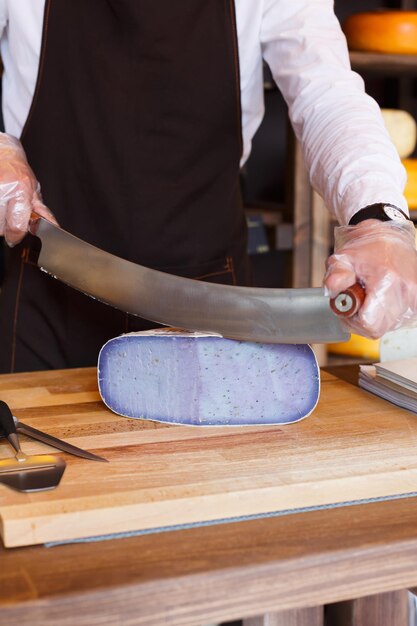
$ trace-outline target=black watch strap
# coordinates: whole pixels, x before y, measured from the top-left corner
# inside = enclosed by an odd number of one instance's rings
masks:
[[[394,205],[386,203],[374,203],[376,204],[369,205],[361,209],[351,217],[348,225],[355,225],[367,219],[376,219],[382,221],[391,221],[402,222],[411,220],[402,210]]]

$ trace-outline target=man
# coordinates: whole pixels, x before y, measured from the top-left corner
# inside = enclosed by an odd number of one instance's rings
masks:
[[[362,80],[350,71],[346,46],[330,0],[192,0],[174,2],[165,0],[0,0],[1,43],[4,66],[3,105],[6,134],[0,137],[0,221],[6,240],[13,247],[0,304],[1,372],[92,365],[104,340],[125,331],[143,327],[144,323],[98,303],[42,274],[32,262],[36,239],[25,236],[32,208],[48,215],[47,205],[63,228],[97,246],[135,262],[184,276],[245,285],[249,282],[245,226],[239,191],[239,168],[249,155],[251,140],[262,118],[262,56],[267,62],[287,102],[294,129],[301,142],[312,182],[341,226],[337,236],[336,255],[330,259],[325,283],[331,295],[359,280],[366,287],[367,299],[351,325],[364,334],[378,336],[413,316],[417,308],[417,262],[412,225],[402,191],[406,174],[388,137],[377,104],[364,94]],[[42,205],[37,180],[42,188]]]

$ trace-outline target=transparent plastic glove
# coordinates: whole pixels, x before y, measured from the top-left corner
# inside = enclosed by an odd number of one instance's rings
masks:
[[[325,287],[331,298],[358,281],[366,290],[366,298],[357,315],[347,320],[347,324],[353,332],[371,338],[378,338],[387,332],[403,326],[417,326],[417,266],[416,231],[412,222],[397,224],[393,222],[383,222],[371,219],[354,226],[335,227],[335,253],[327,260],[327,270],[324,280]]]
[[[40,194],[40,187],[26,159],[26,155],[20,142],[15,138],[4,133],[0,133],[0,236],[4,236],[9,246],[13,246],[19,242],[27,232],[32,209],[51,221],[56,222],[51,212],[42,202]]]

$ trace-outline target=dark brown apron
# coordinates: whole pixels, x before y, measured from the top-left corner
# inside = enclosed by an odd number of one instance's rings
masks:
[[[239,164],[242,148],[238,52],[233,0],[47,0],[38,80],[29,116],[21,137],[28,159],[41,185],[43,198],[63,228],[92,244],[131,261],[179,275],[232,284],[249,284],[249,275],[246,252],[246,230],[239,189]],[[11,252],[0,305],[1,372],[95,365],[102,343],[121,333],[156,326],[101,304],[69,288],[40,272],[33,262],[30,237]]]

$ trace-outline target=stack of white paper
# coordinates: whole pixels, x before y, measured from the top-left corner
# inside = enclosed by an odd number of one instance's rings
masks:
[[[417,358],[408,358],[399,360],[377,363],[374,365],[360,365],[359,382],[359,386],[397,405],[417,413]]]

